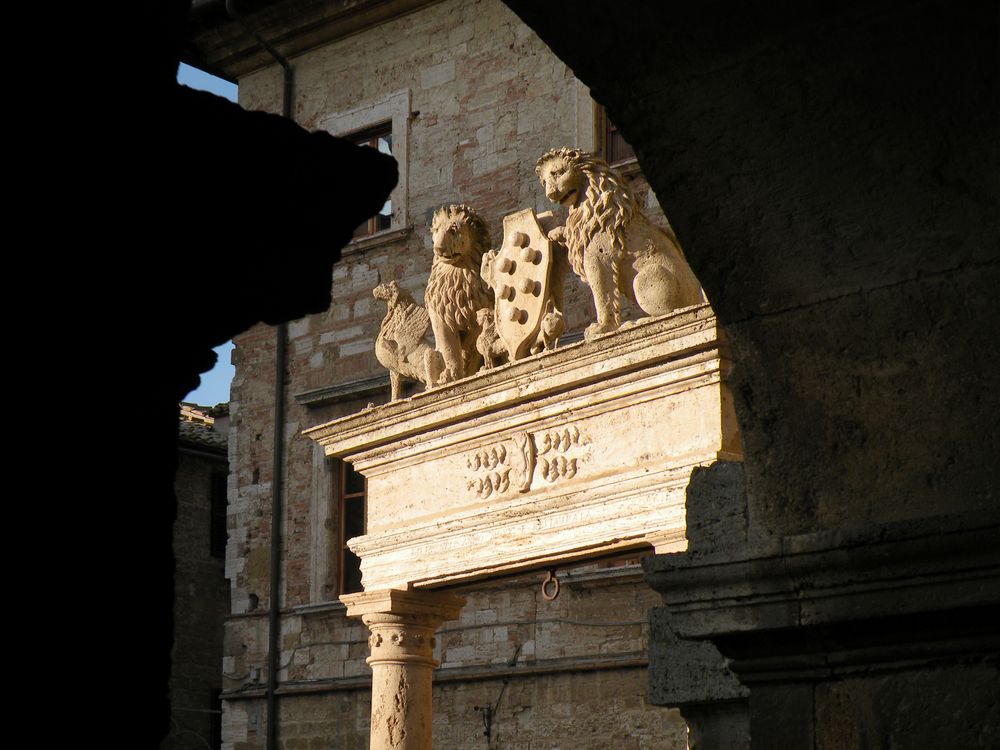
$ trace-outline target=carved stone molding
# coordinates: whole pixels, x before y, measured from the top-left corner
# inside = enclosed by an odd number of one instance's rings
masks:
[[[439,664],[433,657],[433,650],[436,645],[435,632],[442,619],[429,615],[416,615],[381,613],[362,615],[362,620],[369,628],[372,634],[369,639],[370,655],[367,660],[370,666],[382,661],[398,662],[403,661],[423,662],[434,668]]]
[[[553,483],[561,479],[572,479],[577,475],[578,461],[583,460],[571,450],[581,445],[581,433],[576,425],[569,425],[560,429],[551,430],[538,434],[535,439],[538,446],[537,450],[540,476],[549,483]]]
[[[506,440],[468,454],[466,458],[466,465],[473,473],[473,478],[468,481],[467,487],[475,491],[478,497],[486,499],[494,495],[501,495],[511,490],[524,493],[530,490],[535,473],[537,448],[535,435],[527,432],[518,432]],[[546,473],[549,461],[545,461]]]
[[[530,357],[433,390],[307,430],[305,434],[320,443],[327,454],[349,461],[368,479],[368,533],[347,542],[360,559],[365,588],[430,587],[551,565],[561,565],[612,552],[644,548],[665,552],[686,548],[685,491],[694,469],[723,459],[740,460],[740,445],[726,379],[729,366],[727,345],[708,306],[696,306],[656,319],[650,319],[596,340],[563,347],[537,358]]]

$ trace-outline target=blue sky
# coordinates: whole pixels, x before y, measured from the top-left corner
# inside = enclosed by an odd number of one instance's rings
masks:
[[[233,345],[231,341],[214,349],[218,357],[216,366],[210,371],[201,375],[201,384],[182,400],[206,406],[211,406],[229,401],[230,384],[234,375],[234,369],[230,362]],[[178,82],[193,88],[211,92],[235,102],[237,95],[237,86],[192,67],[181,64],[178,71]]]

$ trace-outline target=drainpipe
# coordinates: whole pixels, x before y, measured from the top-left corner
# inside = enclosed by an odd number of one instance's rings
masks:
[[[276,328],[276,354],[274,408],[274,430],[271,519],[270,586],[268,621],[269,625],[269,638],[266,693],[267,707],[267,750],[277,750],[278,721],[276,696],[280,629],[279,599],[280,595],[282,512],[285,416],[284,379],[287,342],[287,323],[280,323]]]
[[[270,589],[268,618],[269,628],[269,641],[267,661],[266,704],[266,750],[277,750],[278,724],[276,688],[279,662],[280,617],[279,602],[280,596],[283,477],[284,461],[285,404],[284,379],[286,366],[287,324],[282,322],[276,326],[276,350],[274,406],[274,429],[272,466],[271,542],[270,549]],[[243,27],[257,42],[283,68],[282,116],[292,120],[293,74],[290,63],[256,32],[249,27],[235,8],[233,0],[226,0],[226,9],[229,16]]]

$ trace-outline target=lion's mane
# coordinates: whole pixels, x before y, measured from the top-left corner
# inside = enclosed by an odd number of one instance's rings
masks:
[[[631,190],[610,168],[604,160],[592,154],[574,149],[561,148],[549,150],[537,161],[536,172],[540,173],[543,165],[551,159],[560,158],[572,163],[583,173],[586,182],[583,199],[578,206],[570,209],[565,226],[569,260],[575,273],[582,278],[586,278],[583,266],[584,251],[594,236],[605,231],[611,237],[615,258],[624,253],[623,239],[625,235],[625,228],[637,214],[641,216],[637,202]]]
[[[463,204],[442,207],[434,213],[431,230],[436,231],[440,223],[457,219],[467,227],[470,241],[469,254],[457,264],[447,262],[435,255],[425,294],[425,304],[441,314],[450,330],[457,331],[479,330],[475,312],[484,307],[492,308],[493,302],[490,290],[480,276],[481,258],[490,246],[489,230],[486,224],[471,207]]]

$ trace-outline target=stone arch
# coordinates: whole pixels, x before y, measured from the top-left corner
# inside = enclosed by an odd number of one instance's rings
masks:
[[[998,605],[997,592],[938,600],[919,571],[903,562],[932,535],[939,574],[953,577],[948,596],[968,586],[959,572],[966,552],[988,567],[996,565],[980,528],[997,529],[994,457],[1000,453],[1000,429],[982,415],[1000,413],[996,383],[997,194],[996,13],[972,4],[853,3],[817,12],[791,3],[617,4],[613,13],[598,4],[576,5],[570,14],[551,4],[504,0],[590,88],[631,143],[734,347],[733,393],[744,445],[745,477],[705,476],[699,498],[726,498],[745,527],[745,539],[705,537],[707,553],[728,554],[728,565],[770,555],[779,569],[788,564],[790,543],[819,567],[795,574],[729,569],[733,575],[787,586],[792,619],[764,622],[763,610],[743,609],[738,629],[755,635],[725,639],[735,625],[717,608],[714,624],[701,628],[746,665],[768,649],[753,639],[784,621],[805,652],[826,660],[834,647],[804,642],[868,625],[873,642],[926,641],[949,610],[949,634],[964,633],[961,621]],[[810,676],[805,692],[754,682],[749,717],[719,711],[704,734],[706,746],[747,746],[751,723],[756,744],[792,747],[835,742],[889,741],[926,743],[926,719],[914,716],[913,729],[851,729],[838,737],[826,715],[836,683]],[[865,695],[852,701],[846,715],[896,710],[918,694],[917,684],[958,685],[983,679],[985,641],[974,638],[975,666],[906,669],[889,659],[894,681],[880,709]],[[894,593],[895,609],[854,599],[837,587],[858,574],[859,549],[881,550],[880,562],[911,586],[909,594]],[[967,728],[948,719],[948,687],[939,687],[926,705],[955,742],[977,742]],[[829,573],[827,610],[806,615],[797,597],[815,584],[820,568]],[[694,582],[677,561],[649,568],[649,579],[662,590]],[[668,606],[663,644],[686,626]],[[713,671],[695,654],[687,665],[704,677]],[[971,709],[987,722],[985,703]],[[722,689],[713,699],[739,697]],[[719,585],[712,596],[736,591]]]

